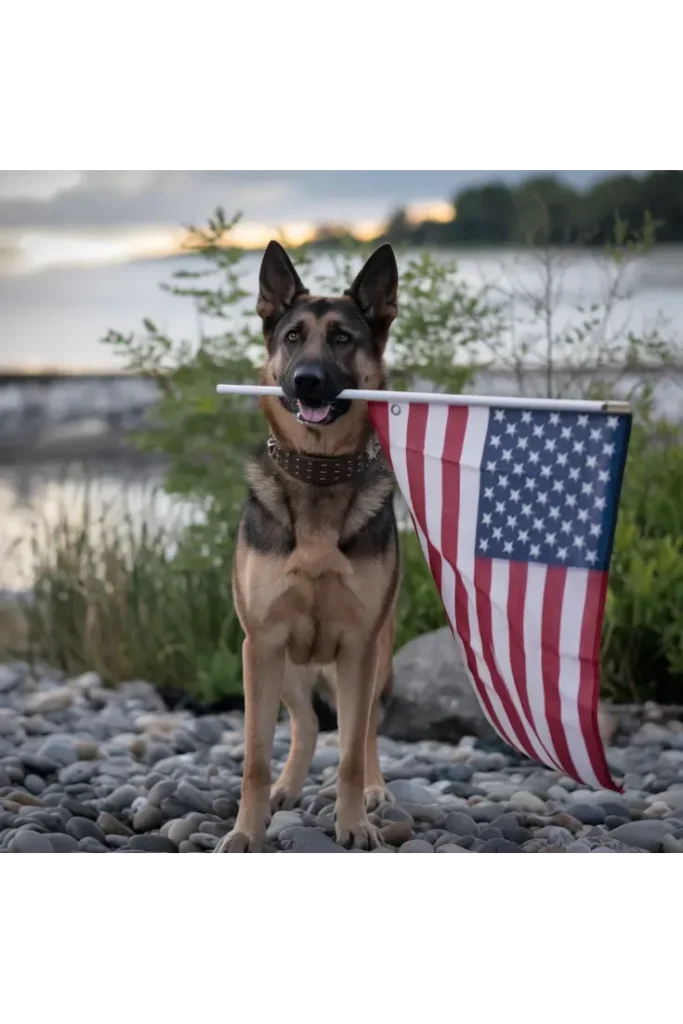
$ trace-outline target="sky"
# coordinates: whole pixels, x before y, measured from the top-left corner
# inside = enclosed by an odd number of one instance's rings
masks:
[[[307,240],[319,223],[343,224],[368,240],[380,233],[383,222],[397,206],[406,207],[413,219],[449,217],[453,212],[449,202],[460,189],[495,179],[513,183],[540,171],[166,171],[144,170],[86,171],[0,171],[0,276],[31,275],[58,268],[90,267],[168,255],[178,251],[187,224],[202,224],[219,204],[229,215],[242,210],[243,218],[234,239],[249,247],[262,248],[277,230],[294,243]],[[587,186],[612,171],[552,171],[578,188]]]

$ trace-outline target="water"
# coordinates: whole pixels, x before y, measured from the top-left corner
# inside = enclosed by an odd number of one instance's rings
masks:
[[[176,338],[196,339],[198,328],[197,314],[191,302],[173,297],[159,288],[160,281],[169,282],[173,271],[188,264],[183,259],[77,269],[53,270],[30,276],[0,276],[0,370],[52,369],[101,371],[121,368],[114,353],[100,342],[108,330],[135,331],[147,316]],[[683,339],[683,248],[662,249],[634,263],[626,284],[634,290],[628,309],[631,328],[639,331],[663,312],[670,323],[668,334]],[[542,288],[542,270],[538,258],[526,252],[469,250],[437,255],[444,258],[456,256],[462,277],[472,285],[494,284],[517,295],[515,307],[521,319],[526,313],[522,295]],[[572,306],[600,301],[605,291],[608,273],[595,256],[568,254],[561,259],[561,279],[556,285],[560,317],[568,315]],[[253,253],[245,256],[243,285],[251,296],[256,292],[260,254]],[[335,261],[323,254],[305,276],[309,281],[320,271],[329,271]]]
[[[0,277],[0,369],[39,369],[109,371],[120,367],[112,351],[99,341],[109,329],[135,330],[146,315],[175,338],[196,339],[199,325],[193,306],[158,289],[160,280],[169,280],[178,260],[72,270],[52,271],[29,277]],[[32,530],[53,528],[65,512],[72,522],[81,521],[86,500],[86,472],[81,464],[52,462],[0,468],[0,590],[31,586],[30,541]],[[664,317],[666,337],[677,343],[683,338],[683,249],[661,250],[633,264],[624,283],[629,299],[617,302],[614,321],[620,331],[642,331]],[[87,497],[95,520],[106,512],[108,522],[127,513],[138,522],[167,522],[170,516],[189,517],[195,513],[189,505],[177,503],[162,491],[163,471],[159,465],[134,466],[118,461],[95,465],[87,472],[97,478]],[[511,295],[517,341],[535,331],[530,300],[542,290],[543,270],[536,257],[514,252],[471,252],[455,253],[463,277],[475,287],[485,283]],[[112,385],[73,383],[68,390],[56,387],[33,398],[34,414],[47,416],[45,429],[53,442],[63,427],[64,412],[90,403],[95,411],[80,418],[79,428],[84,436],[96,429],[105,407],[119,418],[126,412],[129,394],[136,409],[147,400],[133,381],[117,391]],[[593,255],[562,257],[562,272],[554,294],[559,324],[568,321],[576,305],[601,301],[609,284],[607,270]],[[683,407],[683,372],[658,382],[659,409],[673,416]],[[517,387],[509,372],[501,369],[482,374],[474,387],[479,393],[514,394]],[[8,387],[0,388],[0,413],[5,412],[5,438],[10,428],[6,410],[20,410],[21,398]],[[259,254],[246,257],[244,286],[253,296],[257,282]],[[331,260],[321,256],[312,272],[330,270]],[[542,390],[543,380],[531,375],[532,391]]]

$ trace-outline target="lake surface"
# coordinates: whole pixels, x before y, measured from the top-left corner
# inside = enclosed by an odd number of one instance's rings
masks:
[[[109,371],[121,368],[110,349],[100,343],[108,329],[135,330],[146,315],[176,338],[197,339],[199,324],[192,304],[165,294],[157,285],[183,263],[165,261],[42,273],[31,277],[0,277],[0,369],[18,370],[37,369]],[[65,516],[75,524],[81,521],[87,503],[96,520],[103,516],[108,523],[129,514],[137,523],[187,519],[196,513],[190,506],[173,501],[163,490],[163,469],[158,465],[129,465],[124,462],[61,465],[55,462],[0,467],[0,590],[31,586],[31,539],[37,530],[44,536]],[[683,339],[683,249],[660,250],[632,265],[625,284],[628,295],[616,305],[621,330],[641,331],[661,320],[667,337],[677,344]],[[514,252],[468,252],[439,254],[439,258],[457,257],[461,274],[472,286],[491,284],[512,294],[517,337],[534,330],[532,300],[543,286],[543,272],[536,257]],[[571,319],[575,306],[601,302],[609,283],[607,269],[594,255],[562,256],[556,299],[559,325]],[[658,402],[668,416],[683,408],[683,378],[661,381]],[[474,389],[487,394],[514,394],[514,383],[505,372],[487,371]],[[260,254],[246,257],[244,285],[251,295],[255,294]],[[7,388],[0,396],[0,411],[16,405],[15,396]],[[320,256],[312,272],[330,271],[331,258]]]

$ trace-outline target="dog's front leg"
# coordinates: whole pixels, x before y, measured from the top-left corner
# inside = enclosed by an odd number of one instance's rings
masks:
[[[278,651],[255,645],[252,639],[246,638],[243,644],[243,672],[245,703],[245,749],[241,801],[234,829],[215,846],[214,852],[259,852],[264,845],[266,820],[269,812],[269,799],[271,779],[271,754],[280,700],[284,661],[284,650]]]
[[[359,651],[351,642],[342,646],[337,659],[337,696],[341,755],[337,779],[336,822],[336,839],[342,846],[371,849],[383,844],[379,832],[369,821],[364,803],[366,746],[373,700],[377,661],[377,644],[373,641]]]

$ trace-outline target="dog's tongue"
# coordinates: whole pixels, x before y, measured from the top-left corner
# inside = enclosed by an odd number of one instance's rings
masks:
[[[315,408],[308,407],[300,401],[298,403],[298,407],[301,418],[308,422],[315,423],[322,422],[328,415],[330,408],[329,404]]]

